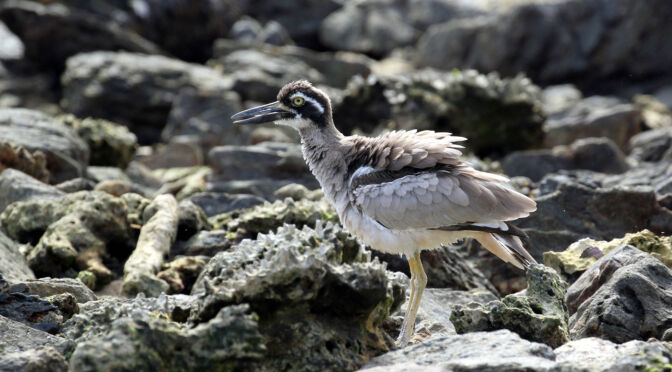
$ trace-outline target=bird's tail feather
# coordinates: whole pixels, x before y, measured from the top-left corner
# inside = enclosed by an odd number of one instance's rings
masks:
[[[529,265],[536,262],[532,256],[528,253],[519,237],[514,235],[499,233],[480,233],[474,237],[481,243],[481,245],[485,248],[503,260],[512,264],[520,269],[524,269]]]

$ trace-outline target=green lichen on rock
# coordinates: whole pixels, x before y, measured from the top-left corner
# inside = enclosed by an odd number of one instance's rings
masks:
[[[545,252],[543,256],[544,264],[554,269],[568,280],[573,282],[584,272],[598,259],[620,245],[631,245],[640,250],[650,254],[658,259],[668,267],[672,269],[672,237],[667,237],[657,236],[649,230],[643,230],[639,232],[627,234],[622,238],[614,239],[610,241],[599,241],[587,238],[578,241],[570,245],[565,251],[559,252]]]
[[[549,268],[541,265],[533,265],[528,268],[526,275],[528,287],[524,292],[506,296],[500,301],[493,301],[483,305],[474,303],[464,306],[456,306],[451,315],[451,321],[454,325],[458,333],[482,331],[491,331],[501,329],[508,329],[517,333],[522,337],[531,341],[541,342],[553,347],[558,347],[569,340],[567,327],[568,315],[564,299],[567,283],[562,280],[556,272]]]
[[[293,226],[286,225],[269,234],[259,234],[256,240],[247,239],[214,256],[203,270],[192,291],[192,295],[199,296],[201,303],[191,319],[196,322],[206,322],[223,307],[246,302],[259,316],[259,326],[268,350],[262,366],[268,370],[355,370],[372,354],[388,350],[391,345],[379,325],[404,298],[400,283],[390,279],[384,265],[376,260],[372,261],[359,244],[334,223],[318,223],[314,229],[305,226],[300,230]]]
[[[117,198],[105,193],[93,191],[82,191],[66,195],[62,200],[37,200],[13,203],[0,216],[2,227],[11,238],[23,243],[31,243],[35,246],[28,252],[27,257],[30,267],[38,276],[67,277],[76,277],[81,270],[86,270],[94,274],[96,285],[104,285],[114,277],[108,265],[117,266],[129,255],[135,244],[136,235],[129,225],[128,216],[134,209],[127,204],[126,200],[135,200],[131,197]],[[144,203],[137,201],[135,207]]]
[[[245,305],[225,307],[211,320],[193,328],[161,317],[152,317],[145,319],[122,317],[112,322],[108,331],[79,343],[70,360],[70,368],[74,371],[92,370],[163,371],[212,370],[234,371],[250,365],[264,356],[265,350],[256,320],[256,315],[249,312],[249,307]]]
[[[472,70],[449,73],[427,69],[391,76],[372,75],[367,78],[356,77],[349,82],[342,102],[335,102],[334,113],[336,123],[357,123],[357,128],[369,132],[379,129],[427,129],[452,132],[469,138],[468,148],[481,155],[525,149],[537,146],[543,138],[542,125],[544,118],[539,97],[540,89],[523,76],[503,80],[495,73],[484,75]],[[343,127],[347,134],[356,127]]]
[[[101,119],[88,118],[80,119],[70,114],[56,118],[72,128],[77,134],[81,138],[87,143],[91,152],[90,160],[90,165],[103,166],[112,166],[122,168],[126,168],[135,153],[138,146],[136,136],[125,126]]]
[[[270,232],[285,224],[292,224],[300,228],[304,226],[314,226],[318,220],[325,221],[339,221],[334,209],[326,200],[322,199],[315,201],[303,199],[297,201],[287,198],[285,200],[268,203],[211,217],[210,222],[214,229],[224,229],[236,234],[239,238],[256,236],[256,234]]]

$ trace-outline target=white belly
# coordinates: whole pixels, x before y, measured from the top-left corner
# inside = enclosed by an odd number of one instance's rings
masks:
[[[444,231],[420,229],[394,230],[388,229],[369,217],[360,213],[356,208],[346,208],[341,215],[341,221],[348,231],[362,240],[365,244],[378,251],[386,253],[397,254],[404,254],[409,257],[416,252],[427,249],[434,249],[439,247],[443,244],[451,244],[459,240],[470,236],[469,232],[457,231]]]

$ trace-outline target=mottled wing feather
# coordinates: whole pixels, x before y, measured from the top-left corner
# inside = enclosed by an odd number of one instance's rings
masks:
[[[417,133],[393,132],[387,136],[376,138],[372,145],[377,152],[366,166],[371,167],[368,174],[361,176],[378,182],[360,182],[356,179],[350,181],[351,188],[350,192],[351,202],[364,213],[390,229],[434,228],[471,223],[482,223],[511,220],[524,217],[537,208],[534,201],[508,187],[503,177],[477,171],[459,160],[460,152],[452,142],[463,139],[445,133],[423,132]],[[376,171],[388,178],[375,177]]]

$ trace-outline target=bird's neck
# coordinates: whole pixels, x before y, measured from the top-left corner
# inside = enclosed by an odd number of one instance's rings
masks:
[[[339,213],[347,201],[347,191],[345,185],[347,178],[347,166],[344,158],[343,145],[343,141],[346,137],[341,133],[332,125],[322,128],[310,128],[300,131],[303,156],[313,174],[319,182],[326,196],[334,205]]]

